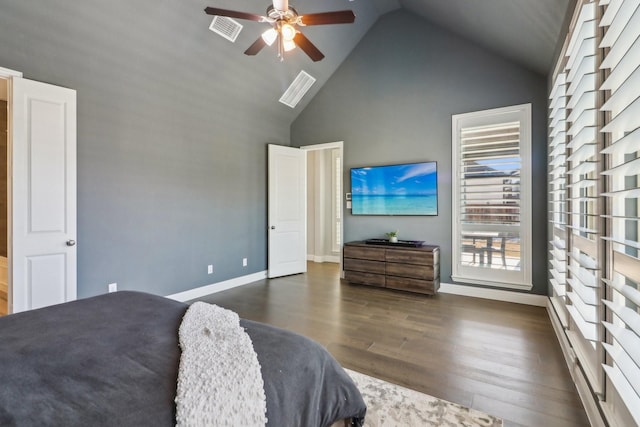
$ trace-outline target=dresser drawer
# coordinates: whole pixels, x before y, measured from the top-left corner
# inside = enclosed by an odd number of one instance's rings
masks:
[[[434,255],[432,252],[418,251],[395,249],[393,250],[387,250],[385,254],[385,260],[388,262],[392,262],[409,264],[420,265],[433,265],[434,261]]]
[[[427,294],[434,294],[439,287],[439,278],[432,281],[390,276],[386,276],[386,287],[389,288]]]
[[[346,270],[362,272],[371,273],[381,274],[385,274],[385,263],[382,261],[374,261],[370,260],[347,258],[345,256],[343,268],[346,272]]]
[[[372,286],[385,287],[385,276],[383,275],[368,273],[352,271],[345,271],[345,279],[350,282],[360,284]]]
[[[347,245],[344,248],[344,258],[353,258],[370,260],[379,261],[385,261],[385,248],[375,247],[351,246]]]
[[[406,264],[387,262],[385,273],[388,275],[412,278],[427,280],[433,280],[436,276],[433,265],[426,265]]]

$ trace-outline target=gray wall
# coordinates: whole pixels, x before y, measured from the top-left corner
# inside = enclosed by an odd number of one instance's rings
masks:
[[[137,289],[165,295],[265,270],[266,266],[266,143],[289,144],[290,124],[375,21],[388,1],[350,3],[358,18],[355,24],[327,27],[321,26],[305,28],[305,33],[326,55],[325,60],[315,63],[297,49],[281,63],[271,47],[252,57],[241,54],[266,27],[258,22],[240,21],[245,26],[234,44],[208,30],[212,17],[202,12],[206,6],[214,6],[210,0],[138,0],[132,1],[0,0],[0,66],[22,72],[24,77],[78,90],[78,295],[82,297],[106,292],[109,282],[117,282],[120,289]],[[302,68],[318,80],[295,110],[276,101]],[[261,14],[268,4],[249,0],[216,0],[215,6]],[[320,11],[315,0],[298,0],[298,10],[315,12],[344,8],[344,0],[325,0]],[[207,264],[214,264],[214,274],[207,275]],[[242,257],[248,257],[248,267],[242,268]]]
[[[441,280],[451,283],[451,115],[460,113],[526,103],[533,103],[533,215],[534,255],[533,294],[547,294],[546,251],[546,77],[536,74],[484,50],[466,40],[445,32],[421,19],[401,10],[383,15],[291,126],[291,144],[296,146],[338,140],[344,140],[345,189],[349,188],[349,167],[427,160],[438,161],[439,215],[435,217],[354,217],[347,213],[345,220],[345,241],[383,236],[386,231],[400,229],[399,238],[421,240],[441,246]]]
[[[117,282],[120,289],[136,289],[166,295],[266,269],[266,142],[289,144],[289,126],[295,112],[270,97],[263,101],[256,95],[270,84],[276,73],[256,81],[250,59],[243,56],[242,48],[214,35],[207,28],[212,19],[203,13],[205,1],[84,2],[47,0],[12,1],[0,0],[0,66],[24,72],[24,77],[78,90],[78,296],[82,297],[106,292],[109,282]],[[225,55],[240,55],[240,61],[225,61]],[[207,275],[207,264],[214,264],[214,274]],[[249,267],[242,268],[242,257],[248,257]]]

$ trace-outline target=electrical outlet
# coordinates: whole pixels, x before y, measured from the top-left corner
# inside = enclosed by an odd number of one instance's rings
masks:
[[[213,272],[213,265],[208,265],[208,270],[207,268],[208,274],[212,274]]]
[[[109,284],[108,285],[108,291],[109,293],[116,292],[117,290],[117,283],[111,283]]]
[[[243,258],[242,264],[244,268],[245,267],[248,265],[248,260],[247,258]]]

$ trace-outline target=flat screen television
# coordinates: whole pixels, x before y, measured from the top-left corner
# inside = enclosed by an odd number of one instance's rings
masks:
[[[433,161],[425,162],[354,168],[351,169],[351,187],[352,207],[351,214],[356,215],[426,215],[433,216],[437,215],[437,164]]]

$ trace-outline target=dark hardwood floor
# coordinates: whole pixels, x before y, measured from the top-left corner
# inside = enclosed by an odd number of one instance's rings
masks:
[[[589,426],[587,418],[569,374],[545,308],[438,293],[433,297],[383,289],[352,285],[339,280],[338,265],[309,263],[308,273],[258,282],[212,295],[200,299],[234,310],[242,317],[275,325],[307,336],[323,344],[344,367],[348,368],[501,417],[505,420],[505,427],[524,426]]]

